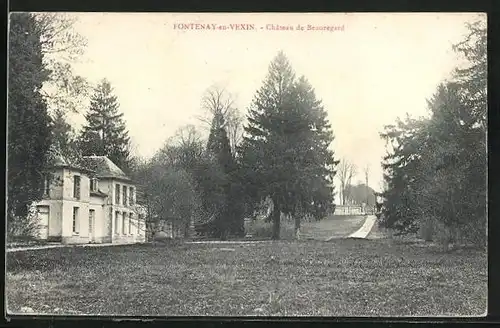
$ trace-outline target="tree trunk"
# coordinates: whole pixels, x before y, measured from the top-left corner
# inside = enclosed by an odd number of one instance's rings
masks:
[[[339,193],[339,199],[340,205],[344,205],[344,193],[343,189],[344,187],[342,183],[341,184],[341,185]]]
[[[275,240],[279,240],[280,238],[280,222],[281,212],[279,208],[277,200],[273,200],[273,204],[274,203],[272,216],[273,224],[272,239]]]
[[[224,217],[222,218],[220,218],[218,224],[218,229],[217,227],[219,238],[222,242],[223,241],[227,240],[227,229],[228,231],[227,222],[224,221],[228,218]]]
[[[146,221],[145,227],[146,231],[146,238],[148,242],[150,242],[154,240],[155,229],[154,224],[153,222]]]
[[[223,229],[225,230],[222,230],[221,234],[221,238],[219,238],[223,241],[226,241],[228,238],[228,233],[227,229]]]

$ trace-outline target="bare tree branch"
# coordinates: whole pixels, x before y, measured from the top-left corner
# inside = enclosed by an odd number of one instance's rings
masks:
[[[58,108],[63,108],[69,111],[75,112],[79,112],[83,110],[87,98],[91,90],[91,86],[85,78],[76,74],[72,68],[72,64],[78,61],[83,54],[87,45],[87,40],[74,29],[74,25],[77,21],[77,15],[58,12],[56,13],[42,12],[34,14],[41,36],[40,40],[43,54],[43,60],[50,72],[50,79],[43,84],[44,96],[48,103],[49,111]]]
[[[352,163],[345,159],[342,159],[338,166],[338,176],[341,184],[340,189],[340,198],[342,205],[345,205],[347,200],[349,199],[348,191],[348,187],[351,183],[353,177],[357,174],[357,170],[356,166]]]
[[[203,115],[197,117],[204,125],[209,127],[212,125],[213,119],[215,116],[221,117],[223,122],[222,127],[226,129],[232,150],[234,152],[238,143],[241,141],[243,132],[242,124],[243,118],[241,114],[234,104],[234,96],[224,88],[215,85],[207,89],[207,90],[202,99],[201,107],[203,111]]]
[[[227,130],[228,136],[233,153],[234,153],[237,145],[239,144],[243,137],[243,118],[241,114],[238,110],[234,110],[231,115],[228,116],[227,121]]]

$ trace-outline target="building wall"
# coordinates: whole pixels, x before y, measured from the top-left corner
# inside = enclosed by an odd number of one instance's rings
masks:
[[[50,180],[49,194],[40,201],[33,204],[36,206],[49,206],[49,233],[48,240],[60,241],[71,240],[77,240],[88,239],[88,207],[90,199],[89,191],[90,183],[89,177],[76,169],[58,168],[53,171]],[[79,220],[80,230],[79,234],[73,234],[72,228],[73,218],[73,207],[79,207]],[[80,176],[80,199],[74,198],[73,192],[75,175]],[[87,224],[86,232],[84,224]]]
[[[113,234],[113,226],[114,214],[113,209],[111,205],[106,205],[105,208],[105,213],[104,222],[105,226],[104,230],[106,231],[106,236],[104,240],[106,240],[104,242],[110,243],[112,242]],[[109,198],[108,201],[109,203]]]
[[[145,232],[143,228],[139,233],[137,233],[138,221],[138,214],[136,210],[136,190],[135,185],[119,180],[112,179],[107,182],[107,188],[112,196],[109,201],[110,205],[110,211],[112,219],[111,221],[112,241],[114,243],[124,243],[141,242],[145,240]],[[124,199],[123,190],[124,185],[127,189],[127,199]],[[117,203],[116,199],[117,185],[119,185],[119,200]],[[125,219],[126,229],[124,234],[123,230],[123,218],[125,212]],[[131,230],[129,234],[128,223],[132,214],[132,219],[130,225]],[[131,186],[134,191],[131,198],[130,193]],[[118,211],[118,221],[116,219]]]
[[[90,198],[89,210],[95,210],[95,216],[93,230],[93,241],[97,243],[102,243],[107,235],[105,220],[106,219],[104,206],[106,200],[104,197],[94,196],[91,195]],[[90,212],[88,216],[90,218]]]
[[[119,206],[114,205],[109,207],[111,208],[113,214],[112,217],[112,243],[122,243],[145,242],[145,223],[140,220],[137,213],[133,207],[129,207]],[[125,230],[123,230],[123,225],[125,222]],[[125,220],[123,219],[125,213]]]
[[[49,198],[53,200],[58,200],[63,199],[63,193],[64,169],[60,168],[53,171],[51,176],[50,179],[50,183]]]
[[[49,208],[48,236],[47,240],[51,241],[52,240],[56,241],[61,239],[62,232],[62,200],[54,200],[44,199],[40,201],[33,204],[34,207],[45,206]]]
[[[102,192],[108,195],[108,196],[103,203],[107,205],[112,204],[113,196],[114,198],[112,186],[113,186],[113,180],[109,179],[99,179],[98,184],[98,189]]]
[[[110,204],[123,207],[129,207],[136,203],[136,189],[135,185],[129,183],[124,181],[114,179],[106,181],[107,187],[107,194],[113,196],[109,198],[111,199]],[[116,187],[118,184],[120,187],[120,198],[118,204],[116,201]],[[123,186],[127,187],[127,199],[124,203]],[[130,196],[130,187],[134,190],[132,198]]]
[[[62,205],[63,205],[62,201],[52,201],[51,203],[49,216],[49,239],[53,239],[58,240],[62,235]],[[50,238],[51,237],[56,237],[54,238]]]
[[[78,170],[65,168],[63,172],[63,194],[62,217],[62,243],[88,243],[89,212],[90,194],[90,180],[87,175]],[[74,197],[74,176],[80,176],[80,198],[78,199]],[[73,208],[78,207],[77,231],[73,233]]]
[[[138,232],[138,216],[135,205],[136,195],[136,190],[134,185],[114,179],[98,179],[98,190],[108,195],[108,197],[90,196],[90,179],[88,175],[76,169],[62,168],[54,171],[50,186],[49,195],[41,201],[34,204],[34,206],[49,206],[49,239],[69,244],[84,243],[89,243],[89,209],[95,210],[94,236],[94,243],[132,243],[145,241],[145,222],[141,223],[142,227]],[[125,212],[127,216],[127,230],[123,234],[122,227],[123,221],[120,217],[118,235],[115,232],[115,214],[117,210],[121,217]],[[123,203],[123,188],[125,184],[130,196],[130,187],[133,187],[133,205],[129,202]],[[80,199],[75,199],[74,194],[74,175],[80,176]],[[78,206],[77,231],[73,231],[73,208]],[[120,184],[120,204],[115,204],[116,184]],[[130,215],[132,216],[130,233],[128,227]]]
[[[62,243],[87,243],[89,239],[88,229],[89,225],[89,211],[90,205],[88,202],[84,202],[69,200],[65,200],[63,204],[63,208],[62,233]],[[73,232],[73,211],[74,207],[78,207],[77,230],[76,232]]]
[[[74,181],[74,176],[80,176],[80,197],[79,201],[84,202],[90,202],[90,180],[88,176],[84,174],[77,170],[69,169],[64,168],[64,172],[63,181],[64,181],[63,186],[63,199],[68,200],[78,200],[73,197]]]

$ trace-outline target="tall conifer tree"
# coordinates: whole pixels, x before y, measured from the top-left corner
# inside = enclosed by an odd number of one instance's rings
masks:
[[[312,214],[319,218],[325,214],[333,199],[332,178],[335,173],[334,168],[337,163],[333,157],[333,153],[329,148],[333,135],[324,110],[315,96],[313,88],[304,77],[296,80],[292,67],[283,52],[279,52],[270,65],[268,74],[262,86],[257,92],[248,113],[248,124],[245,128],[245,135],[241,150],[245,184],[249,186],[246,190],[256,202],[269,196],[273,202],[273,239],[279,239],[281,213],[296,215],[296,229],[300,228],[300,216],[304,214]]]
[[[129,171],[130,155],[130,140],[123,117],[123,113],[119,113],[119,105],[116,97],[113,93],[111,85],[105,78],[95,89],[91,99],[90,109],[85,116],[87,123],[83,128],[80,138],[80,146],[83,155],[91,155],[106,156],[127,173]]]
[[[28,212],[28,205],[42,197],[43,177],[47,162],[50,143],[50,118],[47,111],[47,106],[40,91],[44,82],[48,80],[49,72],[43,63],[43,55],[40,41],[41,32],[33,15],[29,13],[16,13],[10,15],[9,47],[8,130],[8,148],[7,187],[8,223],[14,224],[17,218],[25,218]]]

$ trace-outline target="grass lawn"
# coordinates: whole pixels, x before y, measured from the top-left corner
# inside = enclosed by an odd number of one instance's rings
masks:
[[[8,314],[18,313],[23,306],[32,308],[35,312],[51,314],[139,315],[184,316],[190,315],[243,316],[249,315],[322,316],[410,316],[483,315],[486,310],[487,288],[487,254],[471,250],[442,253],[431,247],[385,239],[368,240],[337,239],[330,242],[312,241],[284,241],[241,245],[187,244],[158,246],[136,245],[106,247],[49,249],[8,253],[6,287]]]
[[[358,215],[349,216],[345,215],[331,215],[319,221],[315,220],[301,222],[300,238],[306,240],[317,240],[324,241],[330,238],[342,238],[346,237],[360,228],[366,220],[366,216]],[[293,219],[282,219],[281,224],[281,238],[284,240],[295,240],[296,238],[294,228],[295,223]],[[265,223],[260,221],[256,226],[265,227],[267,236],[264,239],[270,238],[272,231],[272,222]],[[252,228],[253,223],[248,223],[245,230],[255,238],[262,238],[262,236],[255,232],[255,227]]]

